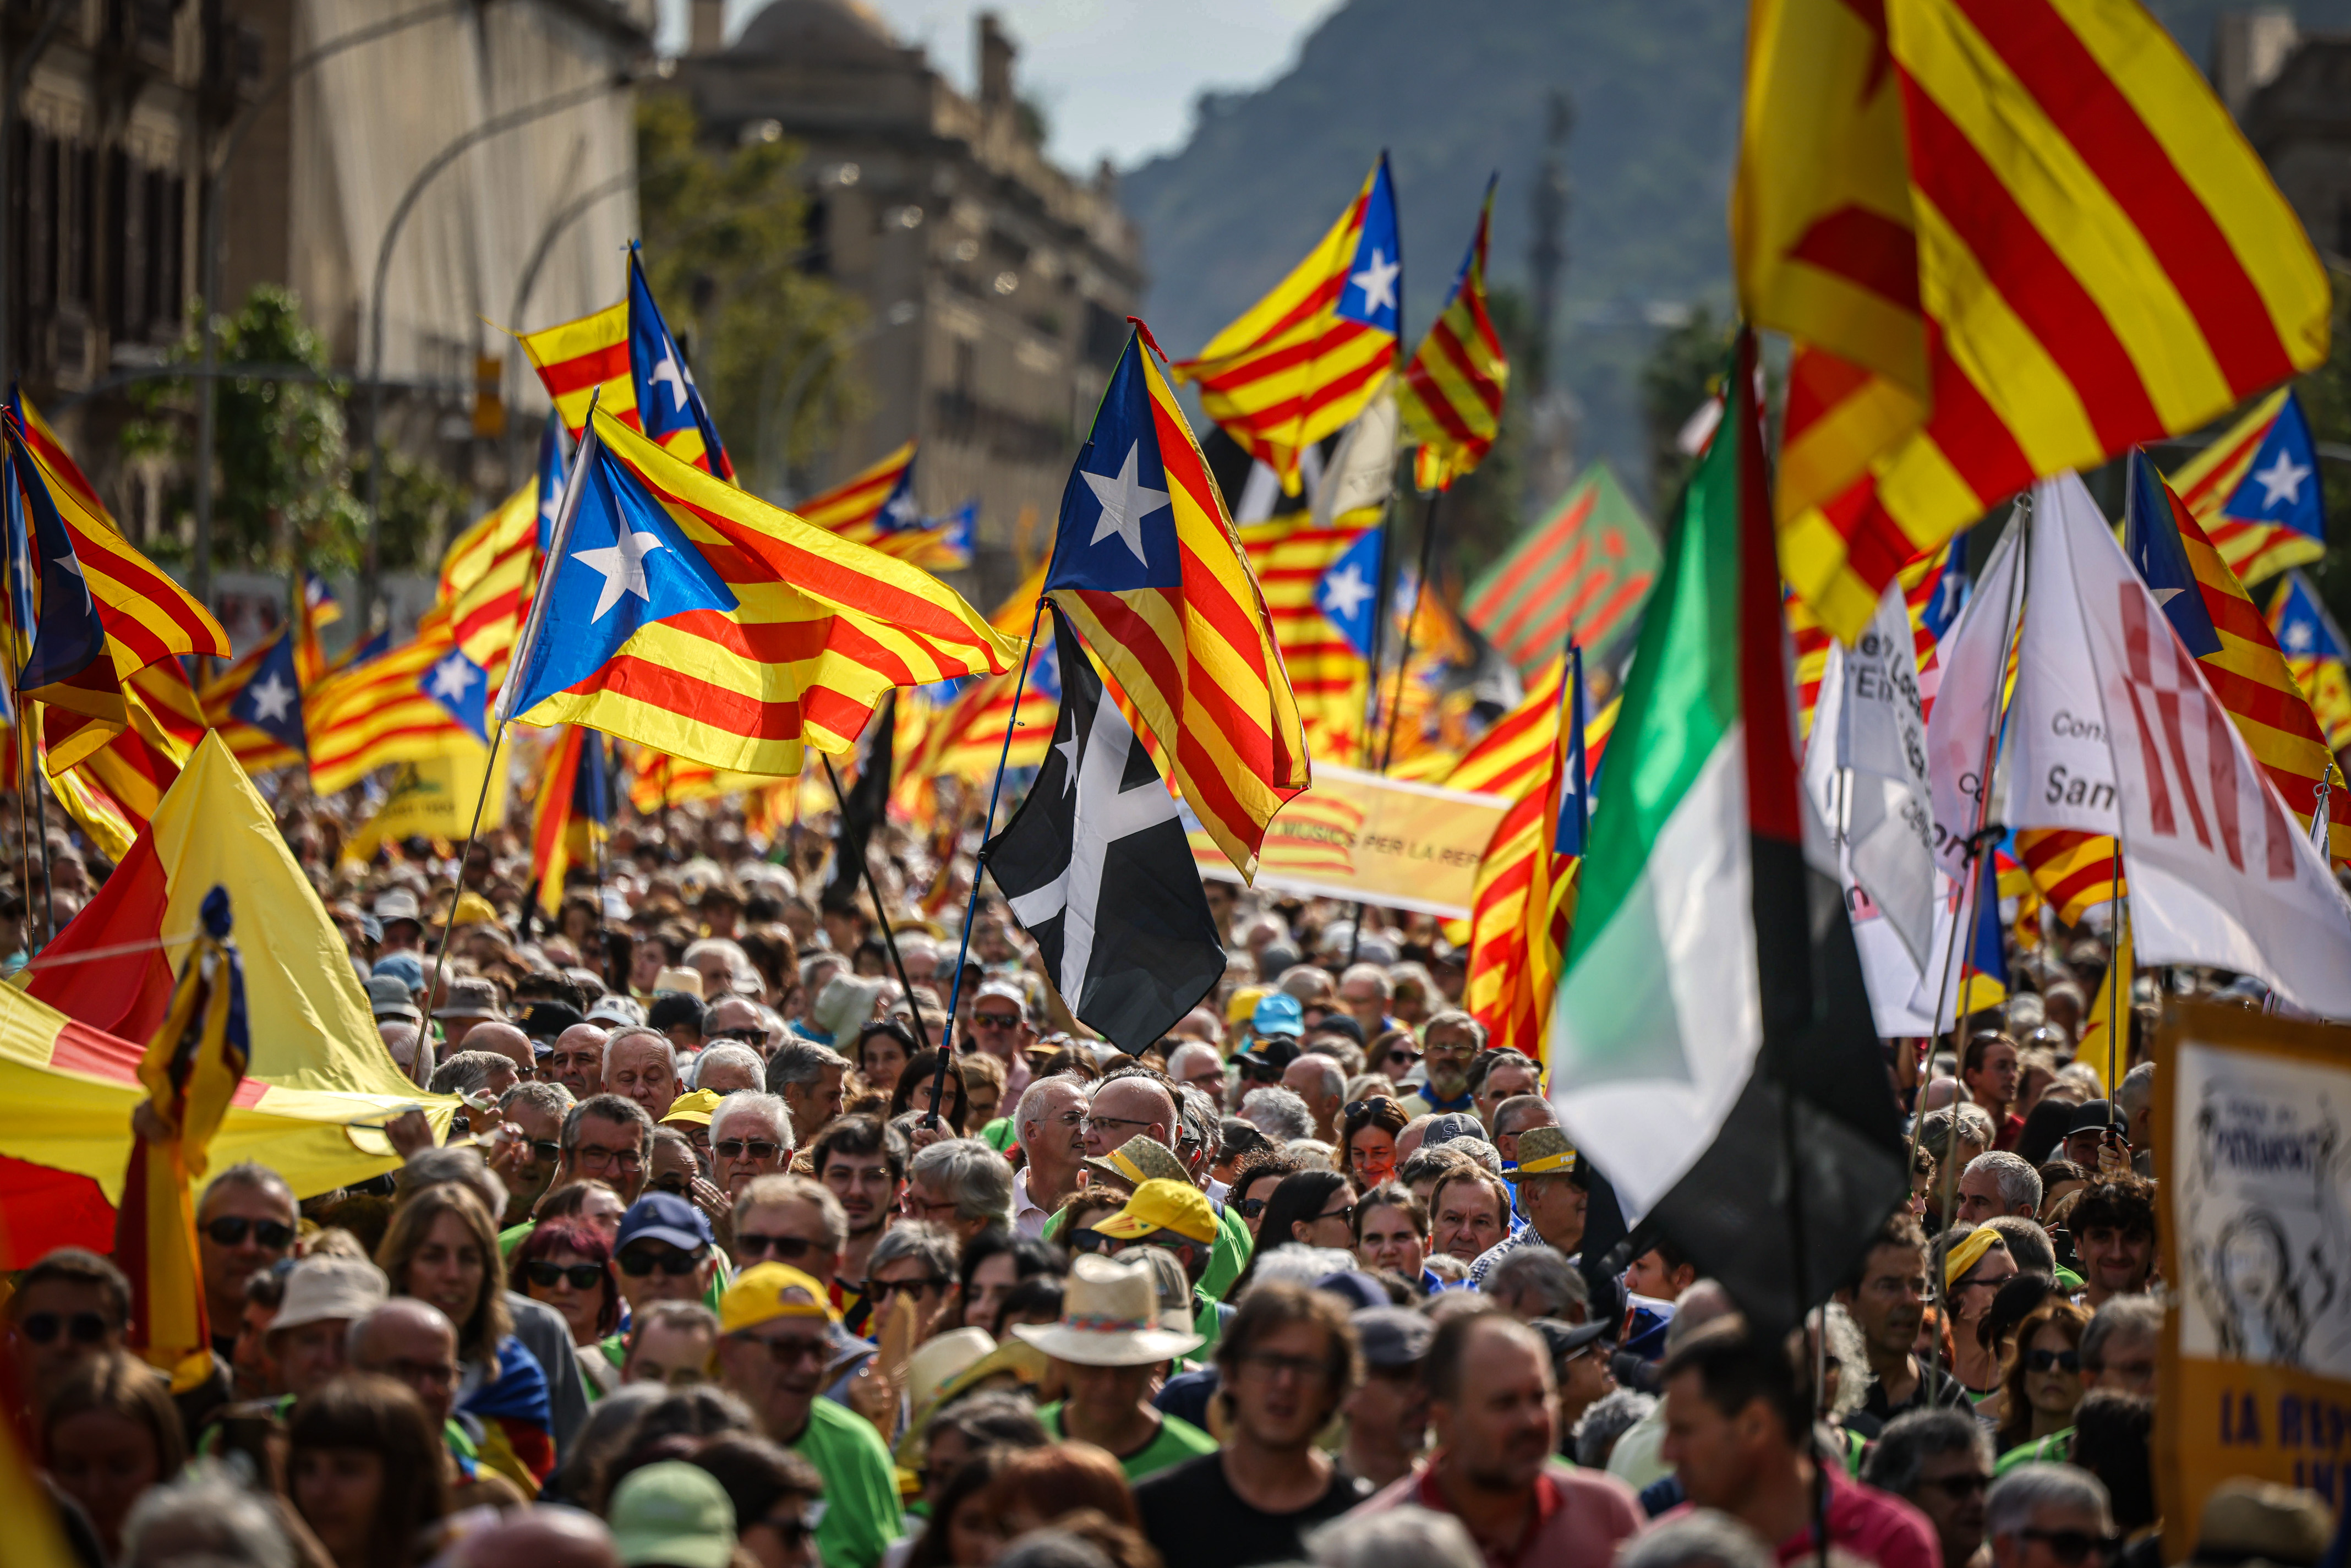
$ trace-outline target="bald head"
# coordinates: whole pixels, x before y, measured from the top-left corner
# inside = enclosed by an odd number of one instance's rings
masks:
[[[620,1559],[609,1530],[594,1516],[574,1508],[541,1508],[507,1512],[495,1522],[466,1532],[449,1559],[455,1568],[507,1568],[516,1563],[529,1563],[536,1568],[620,1568]]]
[[[557,1038],[542,1067],[540,1075],[570,1090],[576,1101],[581,1101],[601,1092],[606,1030],[590,1022],[566,1028]]]
[[[409,1385],[423,1400],[436,1424],[447,1421],[454,1406],[459,1370],[457,1330],[437,1308],[413,1298],[397,1296],[350,1323],[347,1351],[350,1365],[360,1370],[380,1373]]]
[[[491,1051],[505,1056],[515,1062],[518,1076],[525,1081],[533,1078],[537,1068],[536,1051],[529,1039],[515,1025],[501,1021],[489,1021],[477,1024],[465,1035],[465,1048],[469,1051]]]

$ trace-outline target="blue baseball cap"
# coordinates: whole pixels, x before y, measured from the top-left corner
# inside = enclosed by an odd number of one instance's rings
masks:
[[[414,952],[403,951],[380,957],[371,967],[371,975],[394,977],[404,982],[412,991],[422,990],[425,982],[423,959]]]
[[[622,1218],[612,1250],[616,1256],[638,1239],[653,1239],[689,1252],[714,1245],[714,1236],[705,1216],[687,1200],[668,1192],[647,1193],[629,1207]]]
[[[1302,1007],[1297,998],[1284,992],[1276,991],[1268,994],[1259,1001],[1251,1018],[1251,1030],[1260,1036],[1285,1036],[1295,1039],[1303,1034]]]

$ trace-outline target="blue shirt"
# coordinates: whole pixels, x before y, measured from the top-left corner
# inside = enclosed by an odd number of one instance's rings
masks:
[[[1455,1112],[1474,1112],[1473,1095],[1467,1089],[1458,1097],[1451,1100],[1439,1100],[1431,1093],[1428,1085],[1424,1082],[1415,1092],[1430,1108],[1428,1113],[1442,1113]]]

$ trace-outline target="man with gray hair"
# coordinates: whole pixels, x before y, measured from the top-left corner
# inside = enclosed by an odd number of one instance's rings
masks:
[[[499,1098],[500,1134],[487,1157],[489,1169],[499,1177],[507,1190],[502,1224],[511,1226],[527,1221],[538,1201],[549,1188],[561,1157],[560,1131],[564,1116],[575,1101],[569,1091],[559,1082],[536,1081],[517,1083]]]
[[[785,1101],[778,1095],[747,1090],[726,1095],[710,1115],[709,1133],[713,1183],[731,1199],[739,1198],[743,1188],[758,1176],[781,1173],[789,1164],[795,1148],[793,1125]]]
[[[1771,1568],[1775,1559],[1770,1548],[1751,1529],[1729,1514],[1711,1509],[1693,1509],[1664,1520],[1625,1545],[1615,1560],[1615,1568]],[[1964,1568],[1963,1564],[1952,1563],[1946,1568]]]
[[[1992,1568],[2074,1568],[2091,1560],[2105,1561],[2116,1542],[2107,1489],[2095,1476],[2071,1465],[2029,1463],[2014,1467],[1991,1485],[1985,1500],[1985,1530],[1991,1547]]]
[[[1395,1020],[1388,1015],[1394,988],[1388,971],[1375,964],[1359,962],[1347,967],[1340,976],[1337,990],[1340,1007],[1357,1022],[1366,1042],[1376,1038],[1381,1033],[1395,1026]]]
[[[666,1035],[648,1027],[616,1029],[604,1043],[602,1093],[624,1096],[643,1107],[653,1121],[658,1124],[680,1094],[675,1047]]]
[[[1308,1534],[1305,1542],[1315,1568],[1485,1568],[1485,1561],[1465,1526],[1454,1516],[1418,1507],[1401,1507],[1388,1511],[1362,1517],[1347,1514]],[[1771,1568],[1768,1560],[1759,1563],[1725,1564],[1722,1568]]]
[[[814,1041],[787,1038],[767,1061],[766,1092],[780,1096],[787,1105],[792,1125],[802,1139],[812,1140],[841,1112],[843,1077],[852,1063],[839,1052]]]
[[[1175,1049],[1166,1059],[1166,1073],[1180,1086],[1196,1087],[1220,1098],[1226,1080],[1226,1063],[1215,1045],[1196,1040],[1189,1040]]]
[[[991,1227],[1011,1227],[1013,1172],[1002,1156],[983,1140],[959,1137],[931,1145],[916,1155],[909,1166],[902,1208],[911,1218],[943,1228],[952,1234],[959,1247]]]
[[[1238,1113],[1278,1146],[1286,1145],[1294,1140],[1311,1137],[1314,1131],[1313,1118],[1303,1098],[1286,1087],[1265,1086],[1250,1090],[1243,1098]]]
[[[1990,1434],[1970,1413],[1949,1407],[1907,1411],[1886,1426],[1865,1462],[1861,1478],[1866,1483],[1907,1500],[1925,1513],[1937,1533],[1946,1568],[1968,1568],[1982,1547],[1985,1534],[1985,1492],[1993,1474],[1994,1453]]]
[[[160,1568],[162,1564],[198,1562],[246,1568],[296,1568],[297,1556],[276,1511],[254,1490],[239,1483],[228,1466],[201,1459],[180,1475],[148,1490],[132,1506],[122,1525],[122,1563],[126,1568]]]
[[[695,1061],[694,1088],[710,1090],[723,1095],[764,1088],[766,1065],[751,1046],[730,1040],[707,1046]]]
[[[2038,1215],[2043,1190],[2042,1179],[2034,1167],[2019,1155],[1995,1149],[1978,1155],[1967,1164],[1958,1181],[1957,1221],[1962,1225],[1978,1226],[1997,1215],[2013,1215],[2032,1218]]]
[[[2001,1238],[2020,1272],[2040,1273],[2055,1280],[2062,1293],[2080,1289],[2080,1278],[2057,1263],[2054,1247],[2045,1228],[2033,1219],[2017,1215],[1996,1215],[1983,1222],[1983,1226]]]
[[[1345,1075],[1336,1060],[1319,1053],[1306,1053],[1294,1058],[1282,1071],[1281,1087],[1296,1094],[1303,1103],[1311,1120],[1312,1131],[1309,1135],[1334,1145],[1338,1140],[1338,1124],[1345,1096]]]
[[[2156,1064],[2147,1061],[2131,1069],[2117,1085],[2113,1097],[2115,1107],[2127,1121],[2126,1135],[2133,1154],[2134,1167],[2140,1176],[2153,1176],[2154,1126],[2152,1118]]]
[[[1512,1249],[1491,1263],[1479,1288],[1506,1312],[1524,1322],[1543,1317],[1570,1324],[1581,1324],[1587,1319],[1589,1287],[1558,1249],[1537,1243]]]
[[[1013,1182],[1014,1227],[1022,1236],[1040,1237],[1053,1212],[1077,1187],[1084,1158],[1082,1125],[1087,1107],[1084,1083],[1068,1075],[1057,1074],[1035,1080],[1020,1095],[1013,1113],[1013,1129],[1025,1158]]]

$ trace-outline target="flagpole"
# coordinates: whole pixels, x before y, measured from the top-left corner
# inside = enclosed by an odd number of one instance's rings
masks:
[[[2005,679],[2007,667],[2029,590],[2032,512],[2031,493],[2027,491],[2017,499],[2013,516],[2021,518],[2017,590],[2005,613],[1996,688],[1979,768],[1975,827],[1969,839],[1963,863],[1964,876],[1937,991],[1934,1032],[1928,1040],[1928,1065],[1930,1070],[1935,1041],[1942,1034],[1944,998],[1949,994],[1954,1011],[1952,1030],[1963,1066],[1965,1046],[1957,1040],[1957,1008],[1963,984],[1952,985],[1951,968],[1962,931],[1970,926],[1969,907],[1980,896],[1977,869],[1983,849],[1994,768],[2012,689]],[[1941,1316],[1938,1333],[1931,1337],[1925,1390],[1931,1409],[1936,1378],[1940,1375],[1941,1328],[1949,1326],[1948,1291],[1937,1291]],[[1940,1213],[1940,1195],[1957,1148],[1959,1103],[1957,1099],[1930,1198]],[[1921,1117],[1914,1114],[1910,1143],[1910,1160],[1915,1165]],[[1931,1079],[1922,1078],[1920,1093]]]
[[[1441,487],[1429,493],[1425,514],[1422,547],[1414,598],[1406,617],[1399,650],[1398,666],[1378,770],[1384,777],[1391,767],[1396,730],[1400,722],[1402,694],[1412,655],[1415,626],[1435,559],[1438,502],[1444,492]],[[1350,938],[1349,967],[1357,961],[1362,929],[1368,904],[1358,901]],[[1384,591],[1374,622],[1374,659],[1371,673],[1374,715],[1380,674],[1377,658],[1376,632],[1387,612]]]
[[[912,998],[913,984],[904,966],[878,883],[872,872],[869,853],[860,853],[860,870],[875,911],[886,949],[906,994],[918,1041],[924,1050],[930,1049],[926,1028]],[[845,819],[849,810],[835,767],[830,756],[820,751],[839,807]],[[934,1105],[937,1103],[935,1090]]]
[[[2123,889],[2118,837],[2110,854],[2110,874],[2114,890],[2110,896],[2110,948],[2107,978],[2109,1008],[2107,1029],[2107,1070],[2105,1085],[2110,1104],[2118,1090],[2117,1054],[2116,1038],[2123,1025],[2119,991],[2124,935]]]
[[[993,832],[993,821],[1008,758],[1009,743],[1017,727],[1019,705],[1025,687],[1025,678],[1032,657],[1047,595],[1040,593],[1016,677],[1015,692],[984,821],[980,852],[977,855],[962,926],[947,1010],[947,1040],[943,1043],[934,1076],[931,1107],[922,1124],[933,1128],[937,1123],[937,1107],[943,1103],[945,1074],[953,1054],[956,1023],[965,966],[983,878],[985,848]]]

